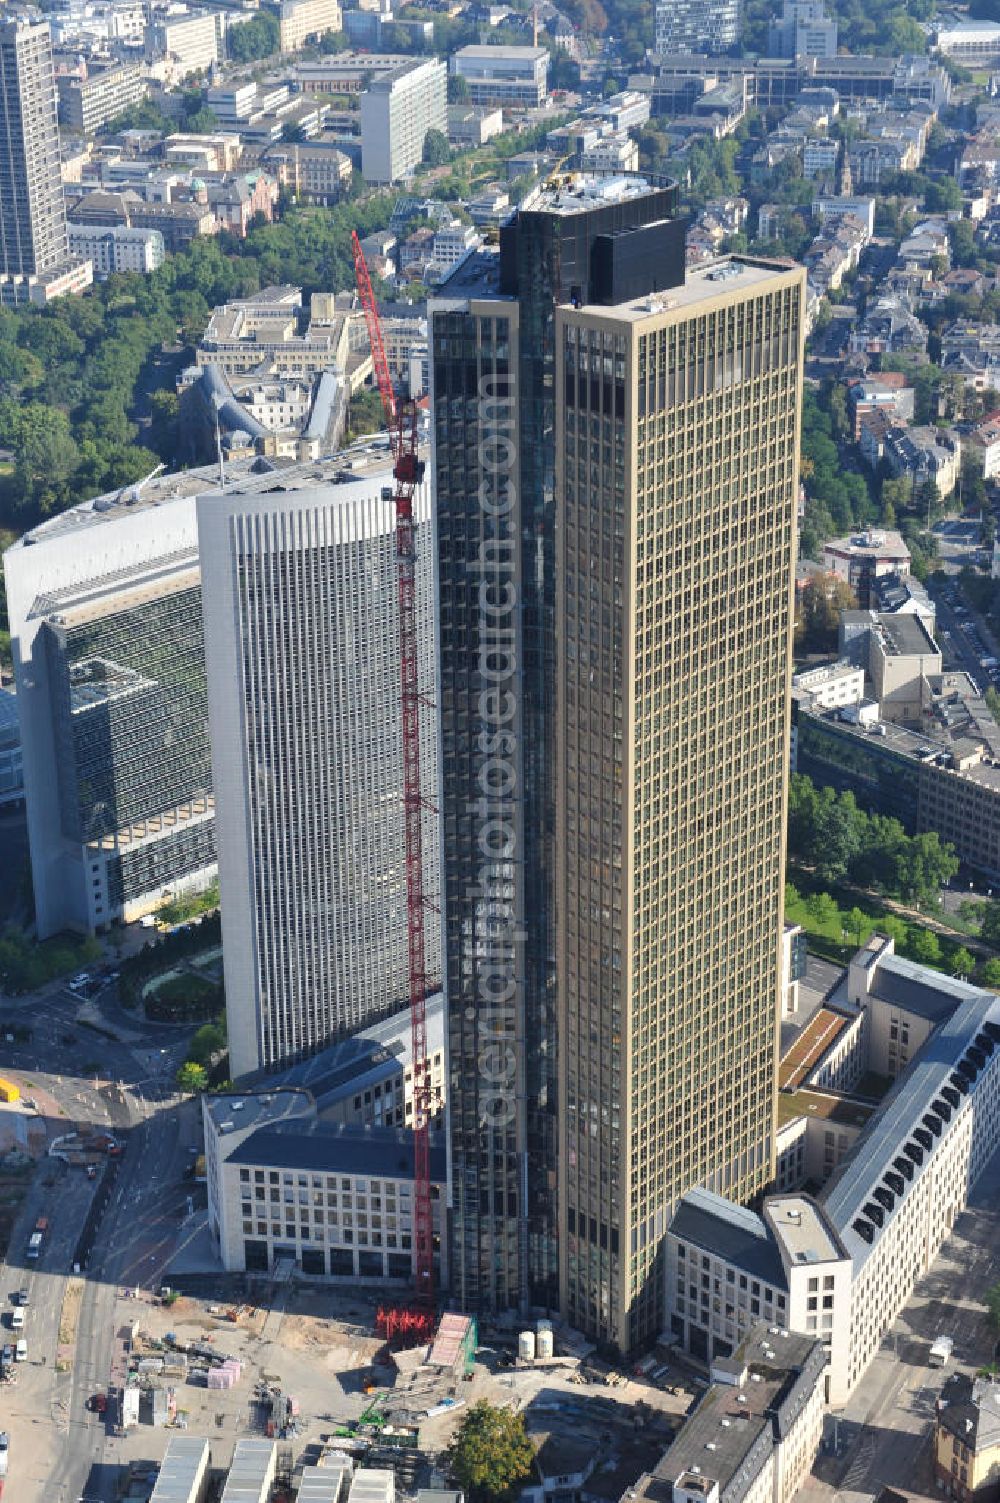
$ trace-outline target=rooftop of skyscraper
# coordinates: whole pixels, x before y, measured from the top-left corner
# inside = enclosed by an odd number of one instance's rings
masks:
[[[775,275],[795,270],[793,263],[740,256],[723,258],[688,269],[683,283],[663,292],[654,292],[615,306],[614,317],[639,323],[653,315],[720,297],[733,290],[742,292],[766,282]],[[606,317],[613,310],[600,304],[584,305],[584,310]]]
[[[390,442],[387,433],[370,435],[344,449],[312,461],[300,462],[258,456],[226,461],[224,489],[229,493],[246,493],[270,490],[291,491],[319,484],[334,484],[363,479],[390,466]],[[15,547],[27,547],[116,518],[219,489],[220,478],[216,464],[155,476],[81,503],[27,531]]]
[[[571,173],[551,179],[541,184],[522,204],[522,211],[541,212],[560,215],[576,214],[643,196],[668,185],[666,181],[640,174],[622,174],[614,176],[604,176],[599,174]]]

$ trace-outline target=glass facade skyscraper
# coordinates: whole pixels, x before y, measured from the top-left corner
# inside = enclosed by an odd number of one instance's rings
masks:
[[[141,501],[126,491],[83,504],[29,532],[5,554],[5,562],[24,753],[25,788],[37,922],[42,937],[66,928],[92,930],[146,913],[168,895],[206,886],[215,874],[214,797],[209,740],[200,579],[191,475],[152,482]]]
[[[555,308],[559,301],[591,296],[600,301],[673,283],[683,276],[683,240],[673,186],[627,176],[612,180],[574,179],[572,185],[536,195],[501,232],[500,256],[485,252],[463,263],[431,307],[433,433],[440,638],[441,807],[444,845],[444,966],[448,1001],[452,1288],[463,1308],[491,1310],[558,1302],[554,866],[554,764]]]

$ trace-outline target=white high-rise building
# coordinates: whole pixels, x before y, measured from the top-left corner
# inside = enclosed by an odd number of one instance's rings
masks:
[[[739,37],[740,0],[656,0],[656,51],[660,54],[685,53],[722,53],[735,46]]]
[[[447,135],[447,68],[440,59],[414,59],[374,80],[361,97],[362,175],[368,183],[392,184],[407,176],[421,162],[427,133],[433,129]]]
[[[309,467],[239,482],[233,489],[200,498],[198,506],[212,751],[216,775],[218,838],[231,1070],[234,1079],[306,1056],[330,1041],[405,1006],[409,987],[397,574],[391,477],[385,460],[355,474]],[[421,682],[428,706],[433,703],[436,658],[429,486],[416,493],[417,607]],[[421,717],[422,782],[429,798],[423,826],[425,894],[439,907],[439,824],[433,804],[438,776],[435,714],[430,707]],[[432,987],[440,978],[440,924],[429,906],[426,924],[426,970]]]

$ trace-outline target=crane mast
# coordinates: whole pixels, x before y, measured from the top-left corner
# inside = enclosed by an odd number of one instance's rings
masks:
[[[351,232],[356,278],[370,342],[374,371],[390,434],[393,464],[401,684],[409,986],[412,1045],[414,1168],[414,1238],[417,1303],[427,1311],[434,1301],[432,1201],[429,1158],[430,1078],[426,1036],[425,903],[423,888],[421,771],[420,767],[420,698],[417,647],[415,553],[413,498],[425,470],[418,452],[418,419],[415,401],[398,402],[394,393],[373,288],[358,234]],[[385,1312],[386,1336],[409,1331],[414,1323],[405,1319],[402,1312]]]

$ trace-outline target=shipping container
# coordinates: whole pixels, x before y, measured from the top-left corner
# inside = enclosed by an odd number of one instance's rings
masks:
[[[206,1494],[211,1458],[208,1442],[204,1439],[187,1436],[172,1436],[169,1441],[149,1503],[200,1503]]]
[[[20,1088],[14,1083],[7,1079],[0,1077],[0,1100],[9,1104],[17,1102],[21,1096]]]
[[[267,1503],[273,1484],[276,1468],[277,1448],[271,1440],[247,1439],[236,1442],[232,1461],[221,1499],[221,1503]]]

